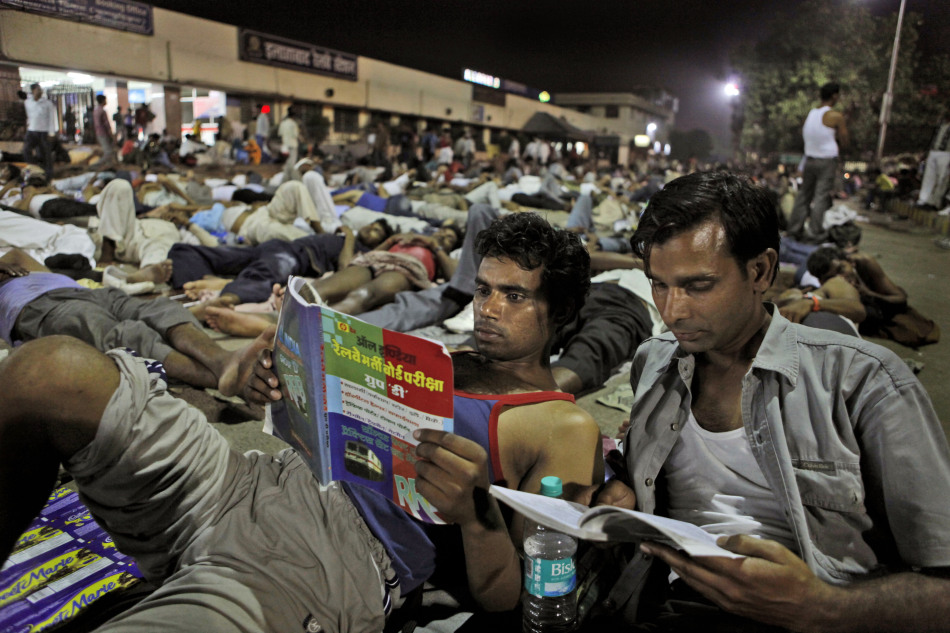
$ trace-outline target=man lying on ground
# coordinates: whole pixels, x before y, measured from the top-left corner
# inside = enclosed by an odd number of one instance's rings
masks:
[[[366,311],[392,301],[396,293],[414,288],[421,289],[432,287],[435,279],[450,279],[459,264],[449,255],[461,239],[457,227],[452,225],[444,227],[431,236],[408,234],[399,234],[391,236],[374,249],[354,257],[348,266],[329,276],[316,280],[312,286],[333,310],[353,315],[359,315]]]
[[[123,262],[138,265],[139,269],[124,280],[128,283],[146,282],[163,283],[171,279],[172,263],[167,258],[168,250],[181,239],[179,229],[171,222],[161,219],[149,218],[140,220],[136,217],[132,185],[123,179],[114,179],[104,187],[96,204],[99,220],[96,230],[102,241],[100,264],[110,264],[114,262]]]
[[[888,338],[913,347],[939,341],[940,331],[936,323],[925,317],[909,306],[907,293],[888,276],[879,262],[869,254],[858,252],[848,254],[835,247],[821,247],[811,254],[806,263],[809,272],[822,282],[822,288],[835,284],[838,288],[851,287],[851,311],[864,316],[858,321],[861,335]],[[818,309],[836,310],[834,306],[819,300]]]
[[[234,370],[239,353],[226,351],[208,337],[191,314],[177,303],[164,298],[149,300],[133,298],[117,288],[86,289],[67,276],[56,274],[18,249],[13,249],[0,258],[0,337],[12,344],[54,335],[69,335],[85,341],[103,352],[120,346],[132,349],[144,357],[162,362],[169,377],[199,387],[220,387],[228,372]]]
[[[779,310],[780,314],[793,323],[800,323],[807,326],[831,330],[854,336],[858,336],[858,326],[866,319],[866,312],[857,290],[841,276],[827,277],[818,288],[804,290],[797,288],[790,288],[773,299]]]
[[[206,293],[221,293],[217,297],[197,307],[195,311],[201,319],[208,307],[231,307],[244,303],[257,303],[267,300],[275,283],[285,283],[289,275],[317,277],[347,267],[356,255],[371,250],[390,237],[394,232],[385,221],[377,221],[365,227],[355,234],[346,228],[335,234],[319,234],[302,237],[291,241],[273,240],[252,247],[212,247],[178,244],[169,251],[169,258],[173,264],[172,286],[183,288],[187,297],[198,300]],[[236,276],[233,280],[221,275]]]
[[[425,528],[382,496],[357,486],[319,485],[301,458],[291,448],[275,456],[234,453],[197,410],[166,394],[164,381],[145,363],[117,350],[105,355],[74,339],[51,337],[25,344],[0,364],[0,380],[8,393],[0,416],[0,502],[0,557],[6,558],[18,536],[46,500],[60,462],[70,471],[95,518],[159,589],[105,626],[105,630],[293,631],[303,626],[328,632],[382,630],[389,610],[428,578],[442,576],[465,589],[481,609],[512,610],[520,600],[522,576],[517,544],[522,540],[521,520],[515,516],[509,526],[487,488],[493,482],[536,493],[543,475],[560,476],[569,490],[603,481],[599,429],[592,419],[556,386],[547,364],[555,328],[570,319],[583,302],[589,265],[586,252],[575,235],[554,231],[536,216],[520,215],[502,220],[479,240],[477,352],[455,356],[455,433],[427,430],[418,432],[416,488],[451,524]],[[282,397],[267,354],[240,366],[255,369],[244,393],[261,403]]]

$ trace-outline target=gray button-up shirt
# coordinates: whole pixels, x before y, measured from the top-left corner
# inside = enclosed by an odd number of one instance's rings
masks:
[[[886,573],[914,567],[950,567],[950,458],[946,438],[925,390],[901,360],[889,350],[860,339],[789,323],[771,304],[765,304],[774,315],[751,368],[743,379],[741,403],[742,424],[754,455],[784,511],[801,556],[815,574],[828,583],[841,584],[872,573]],[[668,334],[647,340],[637,352],[630,375],[635,397],[625,449],[639,511],[658,512],[657,486],[662,484],[662,469],[690,412],[695,358],[681,350],[673,335]],[[615,605],[626,608],[625,619],[634,616],[638,592],[650,562],[637,557],[609,597]]]

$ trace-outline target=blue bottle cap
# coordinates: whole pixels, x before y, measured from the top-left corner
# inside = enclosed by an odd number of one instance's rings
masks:
[[[549,497],[560,497],[562,494],[562,482],[560,478],[555,476],[546,476],[541,481],[541,489],[540,494]]]

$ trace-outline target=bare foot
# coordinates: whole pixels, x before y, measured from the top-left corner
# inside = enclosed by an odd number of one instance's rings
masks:
[[[215,300],[221,296],[221,291],[215,290],[202,290],[198,292],[197,301],[202,303],[206,303]]]
[[[238,312],[247,313],[269,313],[277,311],[270,297],[267,301],[260,303],[242,303],[235,307]]]
[[[218,389],[221,393],[227,396],[239,395],[243,390],[245,384],[252,374],[260,352],[265,349],[272,349],[276,332],[276,326],[272,326],[262,333],[249,345],[232,353],[230,357],[226,362],[219,378]]]
[[[133,273],[130,273],[126,279],[126,283],[134,283],[146,281],[150,281],[157,284],[168,282],[171,278],[173,270],[173,263],[171,259],[167,259],[162,262],[144,267]]]
[[[239,298],[231,293],[227,293],[219,297],[210,301],[200,303],[189,308],[189,310],[199,321],[205,321],[207,310],[213,307],[217,307],[229,309],[239,303]]]
[[[184,292],[189,299],[198,300],[202,290],[221,291],[231,280],[210,276],[206,276],[204,279],[188,282],[183,285]]]
[[[252,338],[258,336],[270,326],[274,325],[273,320],[257,314],[238,312],[233,309],[213,306],[209,306],[205,312],[205,319],[209,327],[217,331],[234,336]]]

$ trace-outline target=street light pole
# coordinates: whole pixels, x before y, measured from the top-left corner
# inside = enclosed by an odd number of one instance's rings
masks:
[[[739,98],[741,91],[737,81],[732,81],[724,85],[724,93],[728,97],[731,107],[731,115],[730,130],[732,134],[732,159],[738,161],[740,157],[741,134],[743,125],[744,111],[743,103]]]
[[[876,164],[880,166],[882,158],[885,140],[887,125],[890,114],[891,106],[893,99],[893,88],[900,41],[900,36],[906,0],[901,0],[893,48],[888,81],[886,92],[883,97],[880,118],[880,131],[878,144],[876,154]]]

